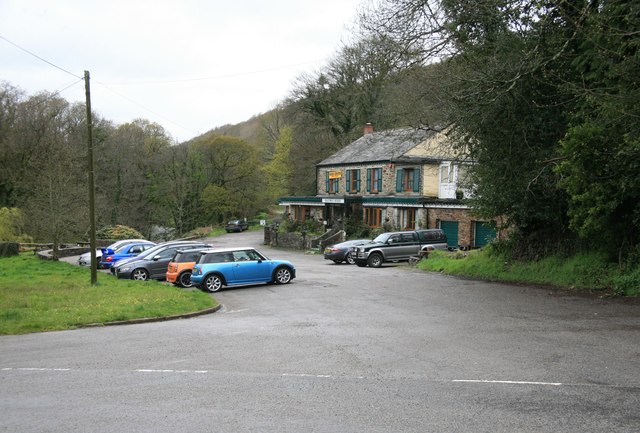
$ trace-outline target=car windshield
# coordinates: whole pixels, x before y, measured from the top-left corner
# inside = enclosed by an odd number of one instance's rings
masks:
[[[390,235],[391,234],[385,233],[380,234],[380,235],[373,239],[373,242],[380,243],[384,243],[389,239]]]

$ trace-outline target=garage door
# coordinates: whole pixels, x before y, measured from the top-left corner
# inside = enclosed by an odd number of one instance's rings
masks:
[[[475,221],[475,227],[474,246],[479,247],[485,246],[487,244],[496,237],[496,231],[489,222]]]
[[[448,247],[458,247],[458,221],[440,221],[440,228],[444,231],[447,236]]]

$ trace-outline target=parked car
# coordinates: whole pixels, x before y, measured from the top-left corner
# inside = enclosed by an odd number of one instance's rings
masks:
[[[169,241],[171,242],[160,243],[139,256],[121,261],[111,268],[111,272],[118,278],[141,280],[147,280],[152,279],[161,280],[165,280],[168,265],[178,249],[195,248],[210,248],[211,245],[198,241]]]
[[[165,280],[179,287],[187,288],[192,286],[191,277],[192,269],[200,253],[204,249],[200,248],[194,249],[181,249],[177,250],[174,256],[168,265]]]
[[[99,264],[99,268],[111,268],[117,261],[128,258],[134,257],[155,246],[155,243],[148,241],[144,241],[140,242],[135,242],[122,245],[115,250],[108,248],[102,249],[102,255]]]
[[[333,261],[337,263],[347,262],[349,264],[354,264],[355,262],[352,254],[356,246],[363,245],[371,242],[371,239],[359,239],[357,240],[349,240],[333,245],[326,247],[324,251],[324,259]]]
[[[232,220],[227,222],[225,226],[225,230],[229,233],[234,232],[240,232],[248,229],[248,224],[246,221],[242,220]]]
[[[121,246],[130,243],[141,242],[145,242],[145,239],[126,239],[122,240],[119,240],[107,246],[106,249],[115,250]],[[91,258],[91,251],[83,254],[78,258],[78,264],[81,266],[90,266]],[[102,256],[102,248],[96,250],[96,262],[99,269],[100,265],[99,263]]]
[[[210,292],[217,292],[225,286],[243,285],[259,283],[271,283],[286,284],[296,277],[296,268],[291,262],[283,260],[272,260],[253,248],[246,248],[234,248],[212,249],[202,251],[192,271],[191,280],[192,284]]]
[[[448,249],[447,237],[443,230],[439,229],[423,229],[425,230],[394,232],[382,233],[369,243],[355,247],[353,254],[356,265],[362,267],[368,266],[377,268],[382,266],[384,262],[409,260],[412,257],[418,257],[421,251],[430,251],[434,249],[440,249],[444,250]]]

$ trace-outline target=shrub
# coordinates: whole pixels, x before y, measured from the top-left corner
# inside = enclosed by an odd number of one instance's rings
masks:
[[[10,208],[2,207],[0,210],[0,241],[19,242],[32,242],[32,237],[26,234],[24,230],[25,220],[22,211],[18,208]]]
[[[346,220],[345,227],[345,231],[348,238],[355,239],[360,239],[373,238],[372,233],[372,229],[367,225],[361,221],[350,218]]]
[[[0,245],[0,257],[4,257],[17,256],[19,253],[19,244],[16,242],[1,242]]]
[[[613,291],[615,295],[622,296],[640,296],[640,270],[637,269],[632,272],[624,274],[615,275],[612,279]]]
[[[294,232],[312,234],[319,234],[323,233],[324,229],[323,224],[316,220],[312,219],[307,220],[303,222],[286,219],[278,226],[278,231],[284,233],[290,233]]]
[[[184,234],[184,237],[187,238],[195,237],[198,238],[204,238],[210,236],[213,231],[213,227],[209,226],[205,227],[199,227],[192,230]]]
[[[143,238],[142,234],[136,230],[130,227],[122,225],[116,225],[114,226],[108,226],[101,229],[96,232],[96,238],[101,239],[117,240],[122,239]]]

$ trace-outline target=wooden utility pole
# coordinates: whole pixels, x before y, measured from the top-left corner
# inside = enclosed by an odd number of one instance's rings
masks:
[[[92,120],[91,109],[90,86],[90,76],[89,71],[84,71],[86,102],[87,129],[88,135],[88,166],[89,200],[90,228],[90,249],[91,259],[90,263],[91,273],[91,284],[96,286],[97,282],[96,242],[95,213],[94,176],[93,146],[92,133]]]

